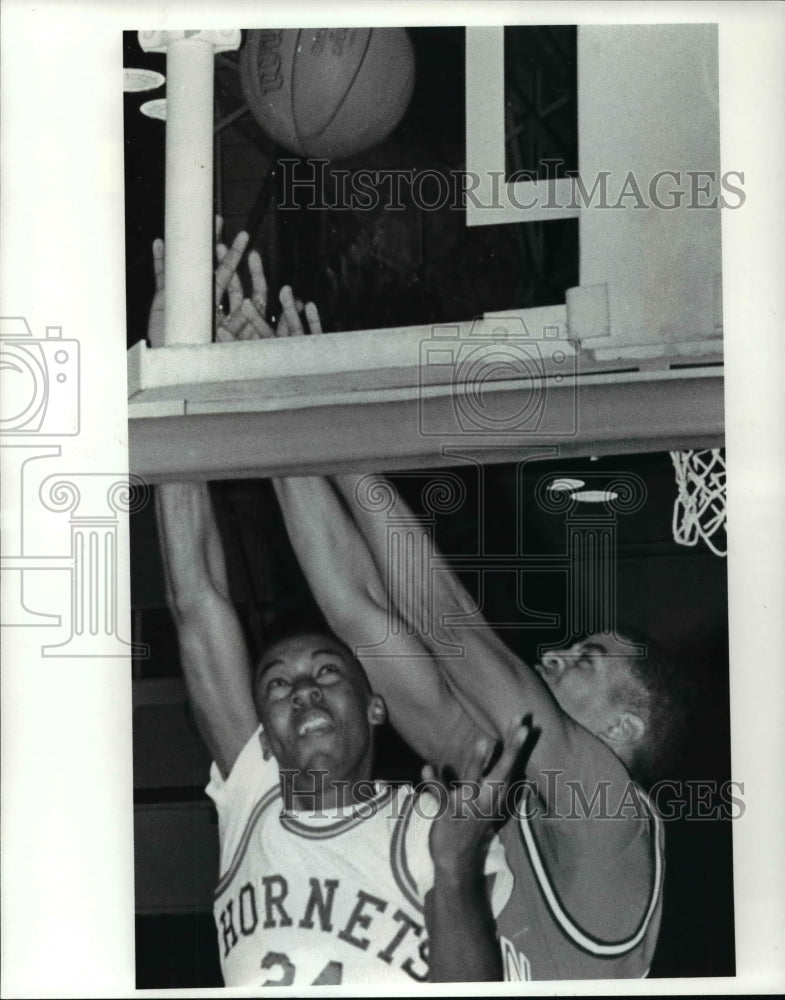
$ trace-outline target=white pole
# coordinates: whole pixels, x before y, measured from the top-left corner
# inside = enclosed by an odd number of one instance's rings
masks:
[[[213,309],[213,83],[214,65],[213,44],[194,38],[184,38],[169,44],[167,52],[167,99],[165,209],[165,264],[166,298],[164,343],[168,346],[179,344],[209,344],[212,339]]]
[[[167,103],[165,203],[165,275],[166,289],[164,331],[164,345],[207,344],[212,342],[213,308],[213,122],[214,53],[239,48],[240,31],[139,32],[140,46],[147,51],[165,51],[167,55]]]

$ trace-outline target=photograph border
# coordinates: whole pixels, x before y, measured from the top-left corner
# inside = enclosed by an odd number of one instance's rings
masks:
[[[784,212],[785,22],[782,6],[764,3],[566,4],[474,3],[343,4],[329,11],[334,24],[487,23],[717,21],[720,26],[720,112],[723,168],[745,171],[746,205],[722,216],[728,479],[730,656],[733,778],[743,781],[747,813],[733,828],[737,971],[736,978],[569,984],[570,993],[763,993],[785,988],[785,959],[780,948],[785,928],[782,767],[785,757],[785,676],[778,667],[785,633],[781,616],[785,439],[782,336],[777,321],[785,312],[785,294],[780,276],[785,255]],[[2,199],[0,317],[22,317],[36,340],[77,341],[79,433],[56,432],[46,443],[59,479],[78,483],[77,497],[55,490],[50,503],[89,519],[127,472],[122,87],[122,31],[144,27],[224,27],[230,19],[240,25],[306,25],[322,7],[296,2],[173,5],[4,0],[0,100]],[[118,576],[118,648],[112,655],[81,649],[68,659],[43,655],[39,628],[3,627],[2,716],[2,975],[4,996],[128,996],[134,991],[130,624],[130,585],[127,572]],[[104,518],[112,518],[119,567],[129,564],[128,512],[140,497],[117,495]],[[43,558],[55,563],[69,548],[58,519],[42,519],[32,525]],[[36,606],[63,608],[68,570],[54,564],[36,587]],[[5,495],[3,512],[4,548],[18,538],[23,510],[35,497]],[[519,995],[522,985],[493,983],[481,993]],[[537,994],[564,993],[565,984],[537,982]],[[0,459],[8,470],[12,446],[4,441]],[[458,986],[449,992],[478,996],[479,988]],[[201,991],[171,990],[171,996],[199,995]],[[64,421],[74,407],[64,396]]]

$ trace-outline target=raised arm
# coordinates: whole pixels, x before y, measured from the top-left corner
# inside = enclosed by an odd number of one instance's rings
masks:
[[[480,739],[475,746],[460,787],[443,788],[440,798],[442,806],[430,830],[429,845],[434,867],[434,883],[424,902],[429,941],[430,980],[436,982],[497,981],[502,979],[502,958],[486,881],[486,858],[494,825],[505,818],[505,792],[517,758],[528,735],[528,728],[520,725],[506,734],[503,752],[491,771],[483,777],[483,767],[490,748],[488,739]],[[423,771],[423,778],[432,784],[438,780],[434,769],[428,764]]]
[[[379,487],[389,491],[391,485],[379,476],[336,476],[335,483],[363,537],[376,567],[396,601],[397,612],[420,636],[436,662],[473,715],[500,737],[526,713],[533,716],[534,725],[544,731],[546,742],[563,743],[565,718],[534,670],[520,660],[502,641],[477,610],[476,603],[467,592],[426,533],[413,534],[407,539],[409,547],[408,564],[416,563],[429,574],[430,603],[427,607],[412,587],[401,586],[399,562],[388,558],[388,515],[410,523],[415,517],[399,493],[390,512],[380,512],[365,500]],[[453,656],[444,653],[451,646],[462,651]],[[548,767],[559,766],[548,753]],[[538,765],[536,755],[529,767]]]
[[[537,672],[513,653],[478,612],[475,603],[425,532],[410,534],[408,563],[429,568],[430,607],[424,609],[423,602],[411,587],[401,586],[399,562],[388,559],[388,515],[410,522],[414,516],[399,494],[391,512],[380,512],[365,500],[377,485],[389,490],[389,485],[378,477],[342,476],[335,479],[336,487],[346,504],[382,579],[396,602],[397,614],[417,633],[434,658],[434,664],[469,713],[486,729],[501,737],[526,715],[538,735],[527,764],[527,776],[537,782],[550,806],[560,804],[548,799],[555,786],[557,794],[571,795],[563,780],[556,786],[547,773],[560,769],[564,778],[582,781],[590,793],[599,781],[618,785],[618,795],[623,794],[628,778],[625,767],[610,750],[562,710]],[[450,645],[462,647],[463,656],[444,655]],[[423,613],[431,620],[421,621]],[[471,621],[471,627],[460,624]]]
[[[424,643],[400,623],[364,538],[329,479],[319,477],[298,477],[273,480],[292,545],[313,593],[330,626],[359,656],[374,688],[386,701],[391,723],[423,758],[443,764],[450,733],[457,728],[465,730],[468,721],[455,697],[447,677],[437,670]],[[361,648],[375,646],[384,641],[384,655],[363,655]]]
[[[166,483],[157,487],[157,516],[169,606],[176,624],[182,665],[189,696],[200,732],[223,776],[228,775],[239,753],[259,724],[252,699],[251,666],[244,636],[234,608],[230,602],[222,546],[206,483]]]
[[[388,561],[388,513],[378,513],[365,499],[374,486],[374,478],[351,476],[336,479],[337,489],[343,497],[382,577],[387,573],[389,590],[396,600],[398,615],[418,631],[424,645],[432,652],[434,664],[471,714],[501,738],[526,716],[536,737],[526,762],[526,777],[535,783],[548,816],[575,816],[575,788],[579,788],[587,802],[600,793],[615,819],[583,817],[581,821],[543,822],[538,824],[539,847],[564,903],[584,920],[586,927],[602,928],[603,933],[623,935],[636,926],[648,898],[653,877],[650,845],[653,831],[646,819],[619,809],[629,791],[629,776],[622,762],[604,743],[564,712],[536,671],[513,654],[477,612],[476,605],[425,532],[409,534],[408,564],[429,567],[430,621],[422,623],[423,602],[395,576],[402,570],[397,561]],[[399,496],[390,514],[407,522],[414,516]],[[463,657],[444,656],[443,649],[450,643],[463,645]],[[637,901],[619,911],[619,878],[624,882],[625,898]],[[471,620],[473,628],[460,627],[459,620]]]

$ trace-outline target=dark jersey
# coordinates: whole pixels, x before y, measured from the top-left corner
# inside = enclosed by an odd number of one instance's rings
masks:
[[[549,871],[539,848],[537,836],[546,822],[576,822],[575,820],[514,817],[506,823],[500,834],[505,849],[507,863],[513,874],[514,888],[497,922],[506,980],[545,980],[638,978],[647,975],[657,940],[661,915],[664,866],[662,823],[641,791],[637,793],[648,816],[638,821],[637,837],[646,837],[650,842],[652,876],[647,900],[642,900],[638,889],[630,888],[641,883],[631,875],[632,858],[641,854],[632,842],[617,858],[598,863],[598,877],[612,880],[616,914],[627,911],[641,914],[638,925],[623,939],[615,939],[596,926],[582,926],[580,912],[569,912],[559,897],[557,872]],[[585,863],[592,866],[593,860],[587,857]]]

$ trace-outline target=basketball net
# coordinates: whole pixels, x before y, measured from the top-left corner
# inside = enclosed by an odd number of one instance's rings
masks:
[[[726,471],[724,454],[721,449],[670,452],[675,471],[678,494],[674,505],[673,522],[673,533],[676,543],[693,547],[701,538],[716,555],[724,556],[728,553],[725,533],[726,515]]]

